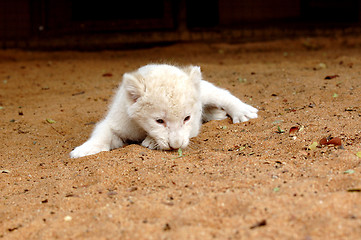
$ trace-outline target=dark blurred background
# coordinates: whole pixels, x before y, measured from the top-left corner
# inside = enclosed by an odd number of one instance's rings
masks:
[[[184,41],[218,41],[233,42],[254,41],[288,37],[317,36],[330,36],[361,33],[361,0],[172,0],[133,0],[127,1],[99,0],[0,0],[0,48],[53,49],[97,49],[139,47],[157,44],[163,44]]]

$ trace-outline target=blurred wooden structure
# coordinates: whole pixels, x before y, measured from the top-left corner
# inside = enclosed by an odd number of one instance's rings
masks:
[[[289,37],[321,35],[331,35],[336,32],[342,34],[357,34],[361,32],[360,24],[361,0],[194,0],[135,0],[131,1],[91,0],[1,0],[0,5],[0,48],[54,49],[96,49],[144,46],[150,44],[158,44],[183,41],[229,41],[234,42]]]

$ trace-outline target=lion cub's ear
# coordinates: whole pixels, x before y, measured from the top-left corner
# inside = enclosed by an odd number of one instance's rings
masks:
[[[183,67],[183,71],[188,74],[190,78],[193,82],[198,89],[199,87],[201,79],[202,81],[202,76],[200,67],[198,66],[189,66],[184,68]]]
[[[132,73],[125,73],[123,76],[123,82],[127,95],[127,96],[132,102],[136,102],[139,98],[143,96],[145,92],[145,83],[144,79],[141,75],[136,72]]]

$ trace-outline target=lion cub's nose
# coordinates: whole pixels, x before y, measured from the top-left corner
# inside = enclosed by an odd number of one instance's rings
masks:
[[[178,140],[174,141],[171,141],[169,144],[169,146],[170,148],[175,150],[181,148],[182,144],[182,141]]]

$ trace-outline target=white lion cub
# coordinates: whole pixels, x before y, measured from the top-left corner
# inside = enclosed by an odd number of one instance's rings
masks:
[[[189,143],[189,139],[197,135],[203,121],[224,119],[229,115],[235,123],[247,121],[257,117],[257,109],[244,103],[224,89],[219,88],[202,79],[200,67],[192,66],[184,68],[163,64],[154,64],[144,66],[134,72],[124,74],[122,83],[117,92],[115,97],[105,118],[97,124],[90,138],[82,145],[75,148],[70,154],[73,159],[121,147],[128,141],[142,142],[143,146],[153,149],[167,150],[185,148]]]

